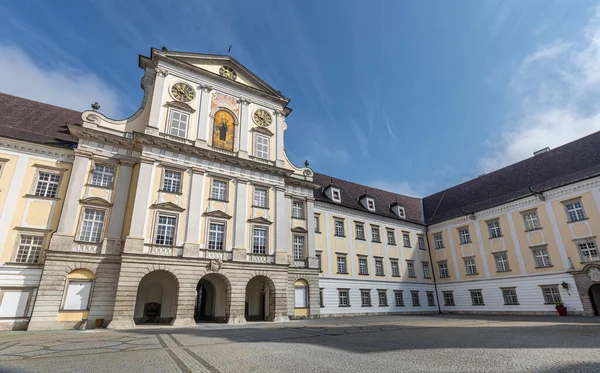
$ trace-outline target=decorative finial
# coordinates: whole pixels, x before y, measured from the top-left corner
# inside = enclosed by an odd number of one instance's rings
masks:
[[[307,160],[305,160],[304,165],[305,163],[305,167],[309,167],[309,161]]]
[[[167,52],[168,52],[168,50],[166,46],[163,46],[162,49],[162,51]]]
[[[99,102],[94,102],[91,106],[91,108],[94,110],[92,111],[96,111],[99,110],[101,106],[97,103]]]

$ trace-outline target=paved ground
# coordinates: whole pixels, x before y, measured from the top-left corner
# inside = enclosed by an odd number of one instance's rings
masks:
[[[185,328],[141,328],[125,331],[102,330],[46,332],[0,332],[0,372],[145,372],[210,372],[214,373],[237,372],[536,372],[600,372],[600,318],[436,316],[392,316],[328,319],[282,323],[253,323],[241,326],[235,325],[203,324]]]

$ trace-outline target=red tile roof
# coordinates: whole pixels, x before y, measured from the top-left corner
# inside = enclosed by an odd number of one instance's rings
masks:
[[[18,140],[27,141],[46,145],[64,147],[72,147],[76,142],[70,134],[66,125],[75,123],[82,124],[81,112],[63,108],[2,93],[0,93],[0,136]]]

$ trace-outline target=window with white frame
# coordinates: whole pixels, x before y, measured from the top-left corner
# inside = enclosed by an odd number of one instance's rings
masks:
[[[523,217],[526,231],[527,230],[532,230],[539,229],[541,228],[541,224],[540,222],[536,211],[529,211],[531,212],[527,212],[523,213]]]
[[[335,219],[334,222],[334,232],[335,236],[342,237],[344,237],[344,221],[340,219]]]
[[[173,193],[181,193],[181,182],[182,176],[181,172],[170,170],[164,170],[163,181],[163,185],[162,190],[166,192]]]
[[[408,277],[413,278],[417,277],[416,276],[414,265],[414,262],[412,261],[406,261],[407,265],[407,269]]]
[[[211,198],[215,200],[224,201],[228,200],[227,199],[227,183],[226,181],[218,180],[213,180],[212,183],[211,194]]]
[[[501,288],[505,306],[506,305],[517,305],[519,304],[517,295],[516,290],[516,288]]]
[[[551,260],[547,249],[544,245],[543,247],[536,247],[532,248],[532,252],[534,257],[535,263],[536,268],[540,268],[553,266],[552,265]]]
[[[437,234],[433,236],[434,240],[434,245],[435,249],[439,249],[444,248],[442,234]]]
[[[580,221],[586,219],[586,218],[582,203],[579,199],[575,201],[569,202],[564,204],[567,213],[568,219],[569,222],[573,222]]]
[[[446,278],[450,277],[449,274],[448,266],[446,261],[440,261],[439,263],[438,261],[439,274],[440,278]]]
[[[37,196],[51,198],[56,198],[59,185],[60,181],[60,175],[58,174],[51,173],[40,171],[39,172],[36,187],[34,194]]]
[[[496,220],[488,222],[488,229],[490,237],[491,238],[497,238],[502,236],[500,225],[498,220]]]
[[[79,237],[79,241],[88,242],[92,242],[96,243],[101,241],[102,236],[105,217],[105,210],[97,210],[85,208],[83,213],[83,217]]]
[[[481,289],[477,289],[473,290],[469,290],[470,292],[472,303],[472,305],[484,305],[484,302]]]
[[[417,237],[417,245],[419,250],[425,250],[425,241],[423,236],[419,235]]]
[[[187,131],[189,119],[189,114],[176,110],[170,109],[169,130],[169,134],[175,136],[185,138],[187,134]]]
[[[366,289],[362,289],[360,290],[361,296],[361,306],[364,307],[369,307],[372,305],[371,302],[371,297],[370,290]]]
[[[32,264],[39,263],[42,253],[42,248],[44,237],[36,235],[28,235],[22,234],[19,238],[19,243],[17,253],[15,258],[15,262],[20,263],[30,263]]]
[[[31,293],[30,289],[16,289],[4,288],[2,291],[2,300],[0,304],[0,318],[20,318],[26,316],[28,308],[29,300]]]
[[[359,264],[359,275],[368,275],[368,265],[367,258],[365,257],[360,257],[358,258]]]
[[[66,289],[64,301],[62,309],[72,311],[83,311],[89,309],[89,303],[93,282],[89,280],[83,280],[67,279],[67,289]]]
[[[177,220],[175,216],[170,215],[158,214],[155,242],[154,243],[158,245],[167,245],[171,246],[175,244],[175,235]]]
[[[342,307],[346,307],[350,306],[349,299],[349,289],[338,289],[338,298],[339,306]]]
[[[459,228],[458,230],[459,234],[460,244],[466,244],[471,243],[470,235],[469,230],[468,228]]]
[[[443,296],[444,300],[444,306],[454,306],[455,304],[453,295],[453,291],[442,291]]]
[[[508,263],[507,253],[505,252],[498,252],[493,254],[496,266],[497,273],[498,272],[506,272],[510,271],[509,262]]]
[[[208,250],[217,250],[221,251],[224,249],[225,235],[225,223],[217,222],[210,222],[209,225]]]
[[[372,242],[379,243],[381,242],[381,240],[379,228],[378,226],[373,226],[372,224],[371,228],[372,236]]]
[[[340,190],[335,188],[332,188],[332,199],[336,202],[341,202],[341,197]]]
[[[411,247],[411,245],[410,234],[407,232],[403,232],[403,243],[404,247]]]
[[[437,305],[435,303],[434,293],[431,291],[427,291],[426,293],[428,302],[428,306],[433,306]]]
[[[541,286],[542,291],[544,298],[544,302],[547,304],[553,304],[562,303],[562,301],[560,293],[558,286],[554,285],[550,285],[546,286]]]
[[[337,273],[342,274],[346,274],[347,272],[346,256],[344,255],[338,255],[337,258]]]
[[[476,265],[474,257],[467,257],[469,258],[464,258],[463,257],[466,270],[466,274],[469,275],[476,275],[477,273]]]
[[[267,189],[258,188],[254,188],[254,205],[255,207],[266,208],[267,206],[267,199],[268,193]]]
[[[392,277],[398,277],[400,276],[399,265],[398,260],[396,259],[390,259],[391,269],[392,273]]]
[[[375,201],[373,199],[369,198],[367,198],[367,206],[370,211],[375,211]]]
[[[293,250],[294,260],[302,260],[306,259],[305,244],[305,237],[304,235],[300,235],[294,234],[293,237]]]
[[[383,289],[379,289],[378,292],[378,300],[379,306],[388,306],[387,295],[387,291]]]
[[[395,233],[393,229],[388,228],[386,229],[388,244],[391,245],[396,245]]]
[[[419,291],[413,290],[411,291],[412,305],[415,306],[420,306],[420,304]]]
[[[314,229],[315,233],[320,233],[320,218],[319,214],[315,214],[314,217]]]
[[[395,305],[398,306],[404,306],[403,295],[403,291],[401,290],[394,290]]]
[[[304,217],[304,203],[301,201],[293,201],[292,206],[292,217],[296,219],[303,219]]]
[[[379,276],[384,276],[384,272],[383,259],[379,258],[375,258],[375,263],[376,275]]]
[[[96,164],[93,169],[92,173],[92,177],[91,184],[95,186],[105,187],[107,188],[112,187],[113,183],[115,168],[114,166],[103,165],[101,164]]]
[[[253,227],[253,254],[267,254],[267,229],[263,227]]]
[[[365,240],[364,225],[365,224],[359,223],[355,223],[355,238],[359,240]]]
[[[266,136],[255,134],[255,156],[259,158],[265,159],[269,159],[269,152],[270,138]]]
[[[598,249],[595,241],[592,240],[584,242],[579,242],[577,245],[580,252],[582,258],[584,262],[595,261],[600,260]]]
[[[428,262],[423,262],[422,265],[423,270],[423,274],[424,278],[431,278],[430,270]]]

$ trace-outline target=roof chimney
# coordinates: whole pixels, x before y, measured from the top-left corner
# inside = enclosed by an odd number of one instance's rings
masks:
[[[537,155],[548,152],[549,150],[550,152],[550,148],[549,147],[545,147],[545,148],[538,150],[533,153],[535,157],[535,155]]]

